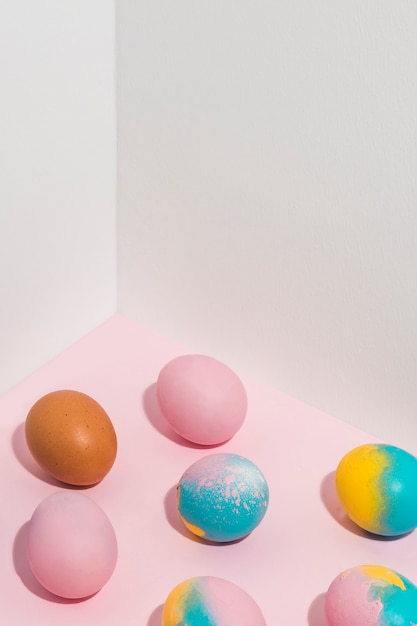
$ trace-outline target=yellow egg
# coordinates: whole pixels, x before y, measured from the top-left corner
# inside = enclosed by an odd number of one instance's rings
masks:
[[[38,400],[29,411],[25,424],[25,434],[28,447],[35,460],[51,476],[65,483],[80,486],[88,486],[100,482],[110,470],[114,463],[117,452],[117,437],[111,420],[99,403],[89,396],[81,392],[72,390],[60,390],[49,393]]]

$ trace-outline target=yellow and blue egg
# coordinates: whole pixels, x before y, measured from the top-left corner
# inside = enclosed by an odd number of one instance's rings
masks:
[[[343,508],[352,521],[368,532],[384,536],[398,536],[409,532],[417,527],[417,458],[401,448],[386,444],[364,444],[353,449],[342,458],[335,472],[335,486],[338,497]]]
[[[177,486],[177,512],[186,527],[194,534],[206,540],[217,542],[229,542],[243,538],[257,527],[265,515],[269,501],[269,491],[267,482],[261,470],[251,461],[245,457],[230,453],[218,453],[205,456],[190,466],[183,474]]]

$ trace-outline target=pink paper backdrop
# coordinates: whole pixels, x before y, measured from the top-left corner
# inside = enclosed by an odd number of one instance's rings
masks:
[[[0,549],[1,623],[10,626],[88,626],[160,626],[162,604],[172,588],[183,579],[200,574],[225,577],[248,591],[259,604],[269,625],[325,626],[323,611],[324,594],[332,579],[342,570],[363,563],[377,563],[397,570],[412,580],[417,581],[417,533],[399,539],[379,541],[366,535],[347,520],[335,497],[332,476],[339,459],[351,448],[375,438],[242,375],[250,406],[244,425],[231,441],[221,446],[207,449],[180,440],[165,423],[155,401],[155,382],[161,368],[173,357],[194,351],[116,315],[0,398],[1,428],[0,448],[1,479]],[[83,491],[103,508],[113,523],[119,542],[119,560],[112,579],[95,597],[82,601],[61,600],[44,591],[30,573],[25,554],[25,535],[28,521],[37,504],[50,493],[65,488],[41,472],[30,457],[24,441],[23,426],[27,412],[39,397],[50,391],[69,387],[90,394],[107,410],[117,431],[119,448],[115,466],[101,484]],[[251,535],[231,545],[208,545],[190,534],[177,519],[175,509],[175,485],[185,469],[203,455],[220,450],[243,454],[259,465],[270,485],[270,505],[263,522]]]

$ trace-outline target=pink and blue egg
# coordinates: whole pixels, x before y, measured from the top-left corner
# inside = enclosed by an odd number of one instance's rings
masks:
[[[251,461],[245,457],[230,453],[215,453],[203,457],[188,468],[182,476],[177,486],[177,512],[186,527],[194,534],[206,540],[217,542],[231,542],[245,537],[257,527],[265,516],[269,501],[269,490],[267,482],[261,470]]]
[[[221,578],[210,576],[201,576],[188,579],[177,585],[169,594],[164,604],[162,618],[162,626],[266,626],[266,621],[258,605],[252,597],[244,590],[230,581]]]
[[[335,486],[340,503],[350,519],[363,529],[374,534],[384,536],[398,536],[409,532],[417,527],[417,458],[403,449],[388,444],[364,444],[353,449],[344,456],[339,463],[335,473]]]
[[[330,585],[325,598],[325,611],[328,626],[417,626],[417,588],[413,583],[399,573],[379,565],[362,565],[346,570],[334,579]]]

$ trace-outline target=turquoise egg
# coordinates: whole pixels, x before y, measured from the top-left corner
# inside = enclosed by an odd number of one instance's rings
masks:
[[[190,466],[184,473],[177,486],[177,511],[180,518],[188,529],[197,536],[216,542],[229,542],[245,537],[259,525],[267,510],[269,499],[269,489],[265,478],[260,469],[250,460],[240,455],[229,453],[218,453],[205,456]]]

